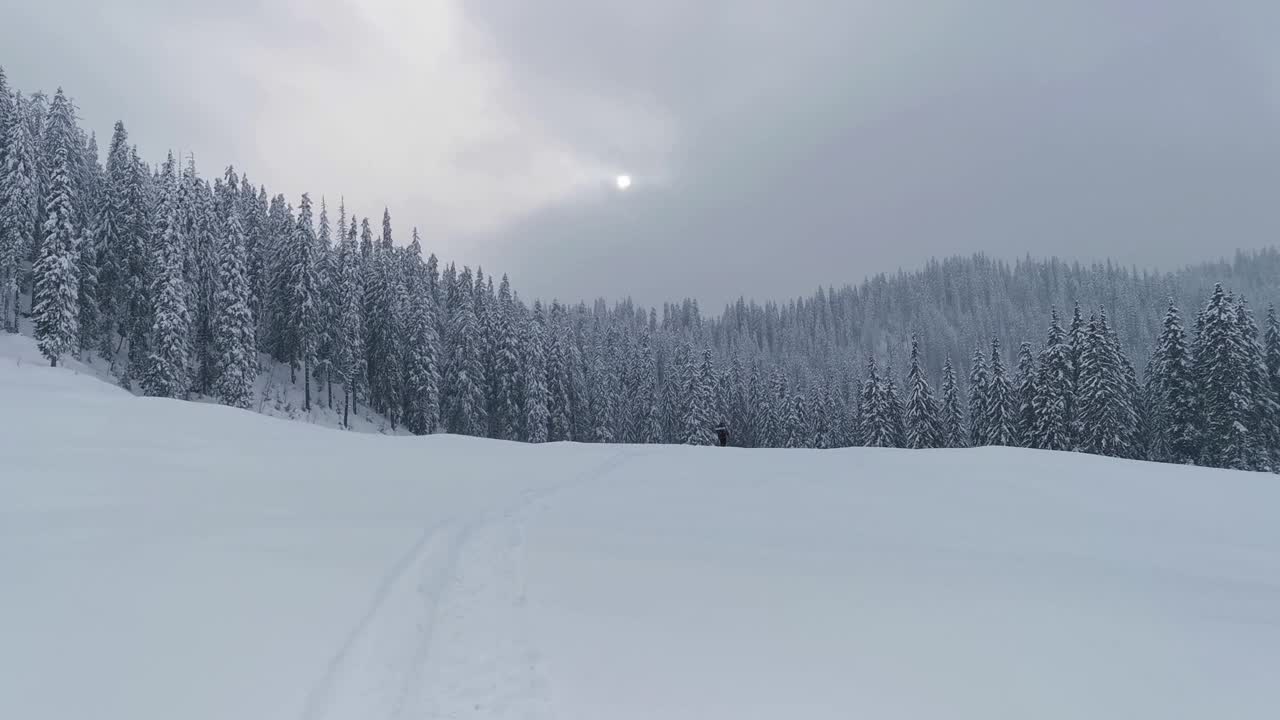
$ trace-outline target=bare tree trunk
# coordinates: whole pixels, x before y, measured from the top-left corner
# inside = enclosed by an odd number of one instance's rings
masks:
[[[351,396],[351,392],[344,388],[344,401],[343,424],[345,428],[350,429],[349,416]]]
[[[304,361],[304,373],[305,395],[305,408],[309,413],[311,410],[311,396],[310,373],[310,366],[309,361]]]

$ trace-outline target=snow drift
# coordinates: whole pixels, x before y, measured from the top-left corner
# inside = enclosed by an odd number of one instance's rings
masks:
[[[194,720],[446,718],[878,718],[1265,718],[1280,708],[1280,486],[1272,476],[1008,449],[961,451],[739,451],[715,448],[523,445],[451,437],[409,438],[336,432],[211,405],[137,398],[73,369],[52,369],[6,357],[0,368],[0,717],[30,720]]]

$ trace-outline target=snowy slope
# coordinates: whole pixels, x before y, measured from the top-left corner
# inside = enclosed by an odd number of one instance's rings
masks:
[[[334,429],[343,427],[342,386],[334,383],[331,409],[328,389],[318,380],[313,380],[313,399],[311,411],[305,409],[305,388],[301,371],[292,375],[288,367],[263,354],[259,358],[261,370],[254,382],[252,410],[263,415],[283,418]],[[33,337],[0,333],[0,363],[48,365],[48,360],[41,355]],[[82,359],[67,357],[60,360],[59,365],[112,384],[118,384],[108,360],[93,352],[85,352]],[[348,416],[351,431],[387,434],[409,434],[402,428],[392,428],[388,420],[368,407],[360,406]],[[195,397],[193,401],[215,403],[216,399]]]
[[[1005,449],[966,451],[791,451],[556,445],[536,447],[451,437],[405,438],[343,433],[211,405],[138,398],[76,371],[9,359],[0,366],[0,715],[28,720],[380,720],[384,718],[975,718],[1270,718],[1280,704],[1280,484],[1271,476]]]

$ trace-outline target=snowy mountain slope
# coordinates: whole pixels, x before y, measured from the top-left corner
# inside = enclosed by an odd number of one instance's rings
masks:
[[[305,389],[300,372],[292,379],[288,366],[275,361],[263,353],[258,357],[261,369],[254,381],[252,410],[264,415],[298,421],[329,428],[341,428],[343,423],[342,402],[342,385],[333,385],[333,408],[328,407],[328,389],[319,381],[313,381],[313,403],[309,413],[305,408]],[[0,333],[0,363],[48,365],[48,359],[41,354],[31,336]],[[108,360],[93,352],[84,352],[82,361],[72,357],[61,358],[59,365],[111,384],[118,384]],[[409,434],[402,428],[395,428],[381,415],[362,405],[349,415],[350,430],[357,432],[402,435]],[[195,397],[194,401],[216,403],[216,399]]]
[[[118,720],[469,718],[1134,718],[1269,718],[1280,703],[1274,669],[1280,666],[1280,487],[1273,476],[1004,449],[968,451],[736,451],[716,448],[522,445],[449,437],[399,438],[336,432],[211,405],[139,398],[69,369],[0,362],[0,639],[0,717]]]

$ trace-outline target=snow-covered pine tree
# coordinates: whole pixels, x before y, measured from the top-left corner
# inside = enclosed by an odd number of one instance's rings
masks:
[[[18,332],[19,327],[21,291],[30,284],[24,276],[24,265],[37,245],[36,238],[38,173],[35,144],[28,123],[24,121],[26,104],[19,93],[15,97],[12,114],[6,127],[0,127],[5,139],[5,153],[0,165],[0,274],[0,323],[8,332]]]
[[[901,448],[905,446],[905,434],[903,424],[903,406],[901,402],[891,365],[887,362],[883,376],[883,398],[882,402],[887,441],[886,447]]]
[[[1017,444],[1014,429],[1014,396],[1013,389],[1006,374],[999,339],[993,336],[990,370],[986,396],[986,417],[985,428],[987,443],[991,445],[1008,446]]]
[[[533,311],[523,323],[521,330],[522,337],[521,348],[523,354],[518,379],[522,413],[520,435],[524,441],[532,443],[547,443],[549,428],[549,393],[547,385],[547,353],[545,337],[545,319],[542,304],[535,302]]]
[[[352,222],[343,239],[338,252],[338,273],[336,292],[336,313],[337,317],[335,366],[342,380],[344,393],[343,416],[344,426],[350,428],[350,411],[365,383],[365,344],[363,314],[363,298],[361,258],[357,242],[357,225]]]
[[[1217,283],[1208,302],[1198,317],[1193,368],[1194,385],[1199,391],[1199,407],[1202,426],[1199,463],[1210,466],[1245,469],[1242,459],[1249,444],[1248,427],[1250,404],[1242,392],[1247,390],[1242,352],[1233,298]]]
[[[942,425],[938,407],[920,361],[918,340],[914,335],[911,342],[910,361],[907,381],[909,396],[904,417],[906,448],[935,448],[943,446]]]
[[[1237,333],[1241,347],[1243,385],[1248,397],[1249,407],[1245,414],[1248,420],[1248,446],[1244,449],[1241,464],[1256,470],[1270,470],[1270,442],[1278,406],[1268,378],[1265,354],[1259,335],[1259,330],[1245,299],[1241,297],[1236,306]]]
[[[458,278],[459,287],[455,296],[443,385],[443,419],[449,432],[462,435],[483,436],[487,427],[484,392],[479,380],[483,375],[480,352],[478,325],[474,310],[474,295],[470,270],[465,268]]]
[[[78,340],[78,296],[79,284],[77,276],[78,231],[74,226],[74,209],[73,190],[67,151],[64,147],[57,155],[57,165],[51,172],[44,205],[46,216],[39,257],[33,268],[34,287],[32,316],[35,336],[41,353],[56,367],[58,358],[75,350]]]
[[[213,389],[221,402],[232,407],[248,408],[252,400],[254,383],[257,373],[257,355],[255,337],[255,324],[249,306],[249,288],[244,235],[238,211],[232,207],[218,247],[218,287],[214,301],[215,314],[213,344],[216,372]]]
[[[790,416],[790,396],[785,375],[779,368],[775,367],[771,372],[766,392],[767,400],[765,422],[760,447],[783,447],[788,433],[787,426],[787,421]]]
[[[592,442],[603,443],[615,442],[614,425],[613,421],[616,408],[616,400],[612,391],[611,375],[605,350],[604,334],[597,329],[593,346],[586,355],[586,364],[585,373],[587,393],[587,413],[589,421],[587,438]]]
[[[1033,441],[1037,424],[1036,406],[1035,401],[1037,394],[1036,382],[1037,370],[1031,344],[1023,341],[1019,347],[1017,375],[1015,381],[1014,394],[1016,409],[1014,425],[1015,443],[1022,447],[1033,447]]]
[[[883,447],[883,426],[882,393],[878,367],[873,356],[868,355],[865,374],[859,396],[859,445],[867,447]]]
[[[72,224],[77,228],[76,250],[78,290],[78,309],[77,314],[78,336],[77,345],[79,350],[94,350],[100,347],[106,334],[102,321],[102,299],[100,295],[100,273],[95,224],[102,205],[102,169],[99,162],[97,145],[93,135],[85,139],[83,131],[77,128],[75,142],[80,160],[79,166],[72,168],[72,182],[75,211]]]
[[[337,326],[336,309],[336,288],[337,262],[332,239],[332,231],[328,216],[326,202],[322,196],[315,246],[316,310],[316,375],[323,383],[326,393],[326,406],[333,408],[333,380],[336,370],[336,330]]]
[[[292,365],[301,364],[304,372],[304,408],[310,412],[312,405],[312,373],[315,363],[318,344],[319,299],[316,260],[316,241],[310,196],[305,192],[301,197],[295,229],[289,240],[289,253],[285,267],[286,323],[289,329],[290,344],[285,359]]]
[[[155,270],[154,284],[151,294],[154,299],[153,325],[149,345],[151,351],[141,386],[148,395],[173,398],[185,398],[190,388],[189,361],[190,317],[187,306],[188,298],[183,273],[183,244],[176,206],[166,202],[163,208],[162,232],[154,247],[155,256],[153,263]]]
[[[434,303],[425,285],[425,272],[415,227],[410,251],[407,255],[407,262],[411,267],[410,276],[415,282],[409,289],[408,342],[406,346],[405,392],[406,426],[417,435],[436,432],[440,424],[440,391],[439,360],[441,353],[439,338],[437,334]]]
[[[636,407],[639,414],[638,424],[640,429],[637,441],[641,443],[654,444],[662,442],[663,434],[661,419],[659,388],[659,377],[650,331],[641,331],[639,354],[639,369],[640,385],[635,398]]]
[[[193,155],[189,157],[178,186],[177,205],[184,243],[184,285],[188,295],[187,304],[191,319],[190,360],[193,389],[201,393],[208,393],[211,389],[214,362],[211,339],[213,328],[213,299],[216,283],[217,263],[215,257],[214,228],[211,192],[206,182],[198,176]]]
[[[785,436],[780,446],[789,449],[794,449],[810,447],[810,437],[806,427],[808,423],[808,416],[807,403],[804,393],[797,391],[789,396],[788,403],[783,413],[785,418],[782,424],[785,432]]]
[[[571,403],[569,391],[569,371],[567,365],[568,353],[564,309],[560,302],[553,302],[545,331],[547,354],[548,441],[571,441],[573,428]]]
[[[520,381],[521,343],[517,322],[517,308],[513,299],[509,279],[504,275],[501,281],[496,304],[491,308],[494,349],[493,364],[488,373],[493,377],[494,399],[492,407],[492,419],[493,437],[508,440],[520,439],[522,425]]]
[[[1274,305],[1269,305],[1267,316],[1267,328],[1265,332],[1265,365],[1271,397],[1280,403],[1280,323]],[[1267,444],[1270,463],[1273,472],[1280,472],[1280,410],[1273,415],[1268,432],[1268,440]]]
[[[154,319],[154,299],[152,292],[156,270],[151,233],[158,223],[153,216],[157,204],[153,199],[154,189],[150,181],[147,167],[138,156],[136,146],[130,148],[129,160],[130,170],[126,195],[127,214],[125,231],[127,280],[124,284],[124,327],[122,331],[128,346],[126,361],[122,376],[122,384],[130,389],[147,372],[150,363],[151,349],[150,342]]]
[[[129,279],[128,255],[129,241],[128,235],[132,221],[128,204],[128,191],[133,171],[127,132],[122,122],[116,122],[108,153],[104,193],[97,214],[94,230],[94,251],[97,255],[98,279],[99,322],[101,327],[99,352],[113,364],[116,349],[126,336],[126,284]]]
[[[1044,348],[1040,354],[1034,402],[1036,423],[1029,446],[1041,449],[1063,451],[1072,449],[1071,423],[1069,408],[1075,393],[1073,359],[1073,354],[1068,337],[1061,326],[1056,308],[1051,311],[1051,320]]]
[[[974,447],[981,447],[991,443],[988,427],[989,416],[988,407],[988,392],[990,381],[986,360],[981,347],[975,349],[972,361],[969,382],[969,444]]]
[[[1070,392],[1065,396],[1067,417],[1069,418],[1069,431],[1072,445],[1078,444],[1079,435],[1082,430],[1078,410],[1076,406],[1080,389],[1080,378],[1082,358],[1084,353],[1086,325],[1082,315],[1081,306],[1078,299],[1074,304],[1072,321],[1067,336],[1067,341],[1069,361],[1068,366],[1072,375],[1069,384]]]
[[[941,388],[942,401],[941,406],[941,447],[954,448],[968,446],[964,425],[963,412],[959,396],[959,386],[952,362],[948,355],[943,366],[943,376]]]
[[[1083,452],[1127,458],[1132,451],[1130,439],[1132,427],[1121,360],[1110,337],[1110,333],[1104,310],[1100,316],[1092,316],[1079,337],[1081,348],[1077,405],[1080,431],[1077,448]]]
[[[706,348],[699,356],[689,351],[690,366],[686,373],[686,384],[684,388],[682,428],[682,436],[683,444],[694,445],[713,445],[716,441],[714,430],[716,421],[712,417],[714,398],[712,394],[715,383],[715,374],[712,349]]]

